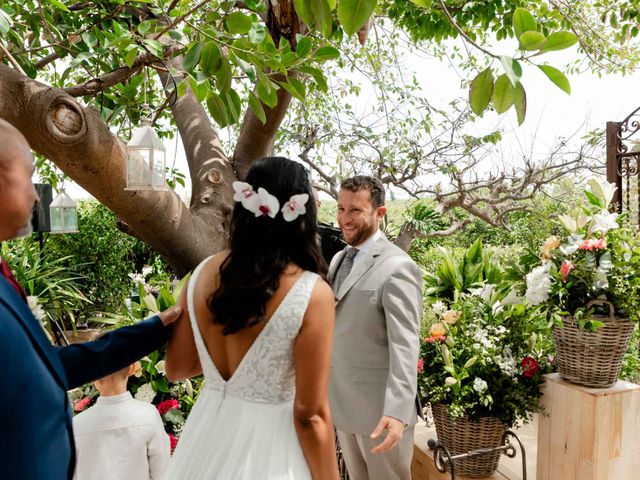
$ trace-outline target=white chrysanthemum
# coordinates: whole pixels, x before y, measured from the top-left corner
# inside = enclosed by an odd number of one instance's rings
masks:
[[[439,316],[443,314],[447,309],[447,308],[446,304],[442,301],[438,301],[434,302],[431,306],[431,308],[435,315]]]
[[[526,300],[533,306],[538,305],[548,300],[551,286],[551,280],[549,272],[551,266],[550,262],[535,268],[529,273],[526,276],[527,289],[525,295]]]
[[[156,393],[150,383],[147,383],[139,387],[135,395],[135,399],[149,403],[153,401],[156,395]]]
[[[482,379],[478,377],[477,376],[474,380],[473,384],[473,388],[476,392],[481,393],[485,392],[488,388],[487,382]]]

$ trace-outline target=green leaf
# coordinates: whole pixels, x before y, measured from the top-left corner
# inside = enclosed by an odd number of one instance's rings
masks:
[[[177,85],[177,94],[178,98],[179,98],[184,95],[184,94],[186,91],[187,84],[185,80],[181,80]]]
[[[226,108],[221,98],[217,93],[213,92],[209,92],[206,101],[209,112],[212,117],[220,127],[225,127],[229,125],[229,121],[227,117]]]
[[[241,12],[236,11],[228,15],[225,20],[226,26],[229,32],[233,34],[244,34],[248,33],[251,29],[253,22],[252,18],[248,16]]]
[[[313,76],[315,82],[322,91],[327,91],[327,84],[323,72],[319,69],[313,67],[305,66],[301,66],[298,70],[301,72],[309,74]]]
[[[328,38],[331,34],[333,25],[331,11],[327,0],[310,0],[311,12],[318,28],[323,35]]]
[[[562,90],[568,94],[572,93],[570,83],[566,76],[559,70],[549,65],[538,65],[538,66],[552,82]]]
[[[605,208],[604,203],[604,202],[600,197],[589,191],[585,190],[584,192],[590,204],[591,204],[600,208]]]
[[[170,391],[168,387],[167,382],[164,378],[160,380],[152,380],[151,382],[153,389],[157,392],[169,393]]]
[[[260,78],[257,87],[257,92],[260,99],[264,104],[271,108],[275,107],[278,101],[277,93],[275,89],[275,85],[269,80],[268,80],[264,74],[260,75],[261,71],[259,74]]]
[[[314,17],[311,8],[311,0],[294,0],[294,4],[296,12],[298,16],[303,22],[309,26],[313,25],[313,21]]]
[[[163,45],[158,41],[149,39],[145,39],[141,41],[149,50],[152,54],[159,58],[163,58]]]
[[[4,34],[8,33],[12,24],[13,23],[11,18],[5,11],[0,8],[0,33]]]
[[[487,68],[478,74],[474,80],[471,83],[469,94],[469,101],[472,111],[477,115],[482,115],[482,114],[489,104],[492,96],[494,83],[493,75],[491,69]]]
[[[517,115],[518,124],[520,125],[524,122],[526,114],[526,93],[521,83],[519,82],[515,85],[514,94],[514,105]]]
[[[249,95],[248,101],[249,105],[254,112],[256,116],[261,122],[264,125],[266,122],[266,115],[264,110],[260,101],[257,97],[253,91]]]
[[[339,21],[346,33],[350,36],[357,32],[369,19],[373,13],[377,2],[377,0],[340,0],[337,11]]]
[[[136,49],[135,47],[130,49],[127,53],[125,57],[125,61],[126,65],[130,68],[132,67],[138,55],[137,47]]]
[[[517,8],[514,13],[512,21],[515,35],[518,39],[524,32],[531,31],[536,31],[537,27],[536,23],[532,15],[526,10],[522,8]]]
[[[189,82],[191,89],[200,103],[206,98],[208,90],[207,82],[199,82],[193,77],[189,76]]]
[[[522,50],[532,51],[542,49],[546,45],[547,41],[546,37],[542,33],[535,31],[525,31],[519,38],[519,48]]]
[[[514,94],[514,90],[510,80],[505,73],[497,78],[494,86],[493,97],[493,104],[496,111],[499,115],[505,112],[513,105]]]
[[[305,36],[297,35],[296,53],[299,58],[303,58],[307,56],[310,52],[312,48],[312,42],[310,38]]]
[[[216,77],[216,85],[218,89],[222,92],[227,90],[231,88],[232,70],[230,65],[226,57],[222,56],[220,66],[215,75]]]
[[[509,56],[503,55],[499,57],[506,74],[514,87],[520,80],[522,73],[522,69],[518,61]]]
[[[209,76],[216,74],[220,68],[223,61],[221,52],[218,46],[215,42],[211,41],[205,44],[200,55],[200,66],[203,72]]]
[[[57,8],[58,9],[67,12],[69,12],[69,10],[64,3],[61,2],[57,0],[51,0],[48,2]]]
[[[228,91],[224,92],[221,96],[226,108],[227,116],[231,124],[237,123],[240,117],[241,111],[241,100],[237,92],[233,89],[229,89]]]
[[[319,60],[324,60],[335,59],[340,57],[340,52],[335,48],[330,46],[326,46],[320,48],[315,52],[314,59]]]
[[[203,46],[202,42],[197,42],[190,47],[186,54],[184,58],[183,66],[187,72],[192,73],[194,69],[198,64],[200,60],[201,56],[202,46]]]
[[[427,9],[431,8],[431,7],[433,0],[410,0],[411,2],[420,7],[426,8]]]
[[[288,78],[286,82],[282,81],[278,81],[278,84],[293,96],[298,99],[302,101],[304,100],[305,96],[304,86],[302,84],[299,80],[292,78]],[[302,90],[300,89],[300,85],[302,85]]]
[[[545,52],[562,50],[570,47],[574,45],[578,40],[577,36],[571,32],[561,31],[559,32],[555,32],[551,34],[547,37],[547,43],[541,51]]]

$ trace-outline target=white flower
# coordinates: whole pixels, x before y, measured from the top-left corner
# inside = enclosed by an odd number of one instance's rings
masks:
[[[166,375],[165,366],[165,362],[166,361],[162,360],[158,362],[157,362],[155,366],[156,370],[160,373],[164,375]]]
[[[618,228],[619,226],[617,222],[618,213],[611,213],[606,210],[602,210],[600,213],[594,216],[594,221],[595,223],[593,229],[594,232],[603,232],[603,235],[610,230]]]
[[[511,289],[508,295],[502,300],[502,304],[505,305],[509,305],[522,304],[525,300],[521,297],[519,297],[515,288]]]
[[[151,403],[155,397],[156,393],[150,383],[147,383],[139,387],[135,395],[135,399],[146,402]]]
[[[478,377],[477,376],[474,380],[473,384],[473,388],[476,392],[481,393],[482,393],[486,391],[488,387],[487,382]]]
[[[431,305],[431,308],[435,315],[439,316],[443,314],[447,309],[447,308],[446,304],[442,301],[438,300]]]
[[[193,387],[191,382],[190,379],[185,379],[184,382],[185,390],[188,396],[191,397],[193,396]]]
[[[256,217],[263,216],[263,217],[267,216],[274,218],[280,209],[278,198],[268,193],[264,188],[260,187],[257,194],[250,197],[247,201],[248,205],[246,208],[253,212]]]
[[[533,306],[538,305],[548,300],[551,286],[551,279],[549,273],[551,265],[550,263],[545,263],[545,264],[535,268],[529,273],[526,276],[527,289],[525,295],[526,300]]]
[[[234,201],[241,202],[244,208],[253,212],[254,204],[253,200],[256,195],[256,193],[251,185],[245,182],[235,181],[232,184],[234,191]]]
[[[34,317],[40,322],[45,318],[46,314],[43,308],[38,302],[38,296],[27,296],[27,302],[29,307]]]
[[[151,274],[153,270],[154,269],[150,266],[144,266],[142,269],[142,275],[145,277]]]
[[[494,291],[495,285],[491,284],[487,284],[479,288],[469,289],[469,291],[472,295],[477,296],[483,299],[484,301],[489,302]]]
[[[457,383],[457,379],[453,378],[455,377],[448,376],[445,380],[445,385],[450,386],[451,386]]]
[[[504,310],[504,306],[503,305],[500,301],[496,301],[492,306],[492,313],[493,315],[497,315],[503,311]]]
[[[283,217],[285,221],[290,222],[296,219],[299,215],[303,215],[306,213],[306,209],[305,205],[309,199],[309,194],[299,194],[291,196],[290,200],[283,206],[282,210]]]
[[[605,181],[598,181],[595,179],[591,179],[589,182],[589,186],[591,187],[591,191],[598,197],[603,200],[605,208],[610,204],[617,189],[614,183],[610,183]]]

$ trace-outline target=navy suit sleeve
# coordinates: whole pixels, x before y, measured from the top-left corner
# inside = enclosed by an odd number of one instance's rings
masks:
[[[164,345],[168,337],[168,328],[164,327],[159,317],[155,316],[140,323],[111,331],[96,341],[65,346],[56,349],[65,370],[69,389],[75,388],[86,383],[103,377],[127,366]]]

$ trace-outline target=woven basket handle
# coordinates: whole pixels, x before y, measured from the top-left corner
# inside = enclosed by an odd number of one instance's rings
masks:
[[[590,308],[593,305],[608,305],[609,309],[609,314],[611,321],[615,321],[616,319],[614,315],[614,307],[612,303],[606,300],[596,299],[589,301],[587,305],[586,304],[586,308]]]

